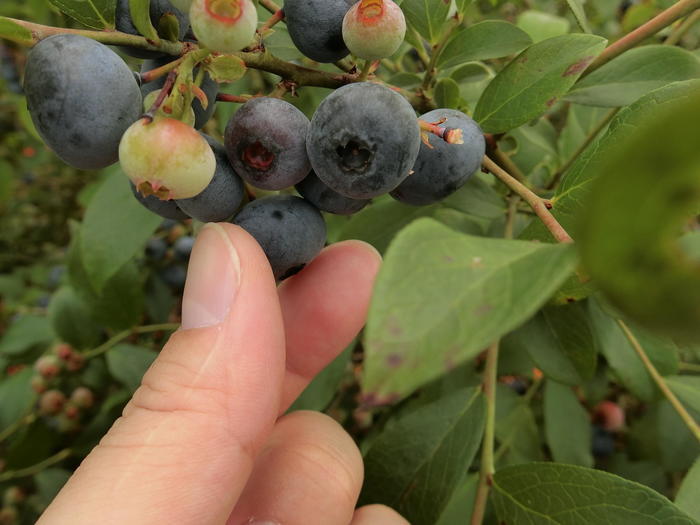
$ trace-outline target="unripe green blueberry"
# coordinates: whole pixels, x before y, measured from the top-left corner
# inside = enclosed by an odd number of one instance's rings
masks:
[[[388,57],[397,51],[404,39],[406,31],[406,23],[404,15],[400,7],[392,0],[360,0],[346,13],[343,23],[343,38],[348,49],[357,57],[368,60],[375,60]]]
[[[151,92],[145,97],[143,107],[145,112],[149,111],[155,102],[161,91],[160,89]],[[182,116],[181,121],[189,126],[194,127],[196,119],[195,112],[193,108],[189,106]],[[167,117],[166,113],[162,110],[165,108],[161,106],[156,114],[162,117]]]
[[[53,389],[55,390],[49,390],[43,393],[39,400],[39,412],[43,415],[54,415],[60,413],[62,410],[66,401],[66,397],[61,391]]]
[[[187,13],[191,6],[192,0],[170,0],[170,3],[179,10],[184,13]]]
[[[164,200],[191,198],[205,189],[212,179],[216,168],[216,160],[212,149],[203,137],[191,127],[177,120],[166,118],[158,118],[152,121],[145,118],[133,124],[122,137],[119,150],[120,163],[124,172],[143,195],[155,195]]]
[[[190,11],[190,20],[192,29],[200,44],[214,51],[222,53],[233,53],[239,51],[249,45],[253,40],[257,26],[258,18],[255,6],[251,0],[192,0]]]
[[[83,409],[87,409],[92,407],[94,403],[94,394],[89,388],[81,386],[76,388],[72,393],[70,399],[72,403],[76,406]]]

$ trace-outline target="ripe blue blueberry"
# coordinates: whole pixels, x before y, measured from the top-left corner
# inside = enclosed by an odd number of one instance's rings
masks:
[[[320,252],[326,242],[326,227],[322,216],[317,209],[302,198],[288,195],[275,195],[256,200],[248,204],[238,215],[233,222],[248,231],[258,242],[268,258],[275,278],[281,280],[297,273]]]
[[[154,261],[159,261],[165,258],[167,252],[168,246],[165,240],[159,237],[155,237],[148,240],[146,245],[145,252],[146,257]]]
[[[136,186],[130,182],[130,187],[135,198],[146,208],[152,212],[166,219],[170,219],[178,221],[184,220],[189,218],[177,205],[174,200],[162,200],[154,195],[149,195],[144,197],[141,193],[137,191]]]
[[[150,5],[149,12],[152,25],[159,31],[159,35],[165,38],[169,37],[158,28],[165,16],[174,16],[177,20],[179,24],[179,32],[177,36],[177,40],[183,40],[189,28],[189,19],[187,15],[179,10],[167,0],[150,0]],[[131,16],[129,5],[129,0],[117,0],[115,15],[115,26],[118,31],[134,35],[140,35],[133,23]],[[124,53],[137,58],[157,58],[166,56],[163,52],[146,50],[124,46],[119,47]]]
[[[218,84],[212,79],[208,73],[205,73],[200,87],[207,97],[208,101],[208,105],[205,110],[198,98],[194,98],[192,105],[195,116],[195,129],[201,129],[211,118],[215,110],[216,104],[216,97],[219,91]],[[163,76],[151,82],[146,83],[141,86],[142,95],[145,99],[148,94],[162,88],[165,82],[167,76]],[[141,73],[149,71],[165,65],[172,61],[174,57],[166,57],[164,58],[147,60],[142,64]],[[195,69],[193,73],[196,78],[198,69]]]
[[[245,188],[243,182],[230,165],[225,148],[219,143],[207,135],[202,134],[212,148],[216,161],[216,169],[213,179],[201,193],[191,198],[176,200],[177,206],[189,216],[202,222],[219,222],[227,220],[237,211],[241,204],[245,195]]]
[[[300,195],[320,210],[331,213],[341,215],[350,215],[359,211],[367,205],[370,201],[369,199],[354,199],[344,196],[330,188],[319,179],[313,171],[306,178],[296,185],[296,189]]]
[[[412,107],[401,95],[382,85],[366,82],[346,85],[333,92],[320,104],[312,119],[307,142],[307,150],[312,167],[320,179],[332,189],[348,197],[359,199],[368,199],[393,190],[407,177],[417,158],[421,141],[418,123]]]
[[[444,118],[447,120],[439,127],[460,128],[463,134],[463,144],[450,144],[431,133],[428,137],[430,147],[422,143],[412,172],[391,194],[392,198],[411,205],[425,205],[440,201],[461,187],[479,168],[485,153],[485,140],[481,130],[476,122],[463,113],[452,109],[436,109],[421,116],[422,121],[437,122]]]
[[[306,149],[306,139],[310,124],[308,118],[294,106],[280,99],[265,97],[250,99],[233,115],[226,128],[225,135],[225,146],[230,161],[234,169],[242,178],[255,187],[268,190],[279,190],[292,186],[302,180],[311,169]]]
[[[292,41],[302,54],[318,62],[329,63],[340,60],[349,54],[342,35],[342,26],[345,15],[353,4],[355,0],[285,0],[284,9],[286,24]]]
[[[182,262],[186,262],[189,258],[193,248],[195,242],[195,238],[191,236],[183,236],[177,239],[173,245],[173,252],[175,259]]]
[[[109,48],[89,38],[72,34],[62,34],[49,37],[39,42],[29,53],[26,66],[24,86],[27,98],[27,104],[32,120],[45,143],[65,162],[78,169],[100,169],[117,162],[120,139],[128,127],[137,120],[142,112],[142,102],[139,88],[131,71],[121,58]]]

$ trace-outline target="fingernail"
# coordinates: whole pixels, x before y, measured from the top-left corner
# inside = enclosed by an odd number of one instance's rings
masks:
[[[260,520],[253,518],[251,518],[247,521],[246,521],[244,525],[280,525],[279,523],[275,521],[265,520]]]
[[[206,225],[200,232],[195,243],[190,259],[183,298],[181,328],[188,329],[205,327],[222,323],[227,316],[235,300],[240,282],[240,260],[234,246],[226,232],[220,225],[212,223]]]

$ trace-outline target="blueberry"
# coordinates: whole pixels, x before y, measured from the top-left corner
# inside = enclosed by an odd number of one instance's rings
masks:
[[[185,268],[180,265],[171,265],[162,269],[159,273],[160,278],[169,286],[179,291],[183,289],[184,287],[187,275]]]
[[[152,212],[164,218],[179,221],[189,218],[177,205],[177,203],[173,200],[162,200],[155,196],[151,195],[145,197],[138,192],[134,184],[130,183],[131,189],[135,197],[141,204]]]
[[[66,272],[66,267],[62,265],[51,266],[48,277],[47,282],[47,286],[52,289],[57,288],[61,283],[64,276]]]
[[[300,52],[306,56],[318,62],[329,63],[340,60],[349,54],[342,35],[343,18],[353,4],[355,0],[286,0],[284,7],[285,19],[291,39]]]
[[[256,200],[248,204],[235,219],[233,222],[248,231],[258,242],[267,256],[276,279],[282,280],[298,272],[316,256],[324,246],[326,238],[326,227],[322,216],[317,209],[302,198],[288,195],[275,195]]]
[[[364,82],[346,85],[336,90],[321,103],[313,117],[307,141],[307,149],[312,167],[320,179],[332,189],[348,197],[359,199],[368,199],[395,189],[408,175],[417,157],[421,141],[419,128],[413,108],[402,96],[388,88],[378,84]]]
[[[233,116],[226,127],[225,138],[225,147],[234,170],[245,180],[255,187],[270,190],[279,190],[292,186],[302,180],[311,170],[306,148],[306,139],[310,124],[308,118],[294,106],[280,99],[265,97],[250,99]]]
[[[479,168],[485,153],[485,140],[482,132],[476,122],[466,115],[453,109],[437,109],[422,115],[421,119],[430,122],[437,122],[443,118],[447,119],[440,127],[460,128],[463,133],[463,144],[450,144],[434,135],[428,135],[431,148],[422,142],[412,173],[391,194],[395,199],[410,205],[425,205],[440,201],[461,187]]]
[[[361,0],[354,5],[344,17],[343,26],[343,38],[348,48],[356,57],[368,60],[375,60],[388,57],[395,53],[403,42],[406,31],[406,24],[403,12],[399,6],[392,0]]]
[[[49,37],[38,43],[30,52],[27,61],[24,84],[29,111],[36,128],[46,144],[65,162],[78,169],[100,169],[117,162],[120,139],[128,127],[139,118],[142,111],[142,102],[139,88],[130,69],[119,56],[107,47],[89,38],[71,34],[62,34]]]
[[[371,201],[368,199],[353,199],[342,195],[330,188],[319,179],[313,171],[306,178],[296,185],[296,189],[300,195],[320,210],[340,215],[350,215],[356,213],[367,205]]]
[[[167,252],[168,246],[165,240],[161,238],[150,238],[146,245],[145,252],[146,257],[154,261],[158,261],[163,260]]]
[[[250,0],[192,0],[189,12],[192,29],[201,46],[220,53],[234,53],[241,50],[253,42],[255,36],[258,20],[256,5]]]
[[[604,458],[612,455],[615,451],[615,445],[614,436],[600,426],[594,425],[592,428],[593,435],[592,436],[592,452],[594,456]]]
[[[173,252],[176,260],[186,262],[189,258],[193,248],[195,240],[193,236],[183,236],[176,240],[173,246]]]
[[[200,87],[207,97],[208,101],[207,109],[205,110],[198,98],[194,99],[192,105],[195,115],[195,128],[200,129],[209,121],[215,111],[216,103],[216,97],[219,91],[218,84],[212,79],[208,73],[205,73],[202,83]],[[167,74],[151,82],[141,85],[141,93],[144,98],[151,92],[161,89],[166,81]],[[147,60],[142,64],[141,73],[149,71],[165,65],[172,61],[175,57],[166,57],[164,58]],[[193,73],[196,78],[198,69],[195,69]]]
[[[176,200],[178,207],[189,216],[202,222],[219,222],[227,220],[238,210],[245,196],[245,187],[243,182],[230,165],[225,148],[219,143],[207,135],[202,134],[213,150],[216,160],[216,169],[213,179],[201,193],[192,198]]]
[[[179,29],[178,40],[183,40],[189,28],[189,17],[176,8],[167,0],[150,0],[150,7],[149,12],[152,25],[159,30],[159,24],[162,18],[167,15],[175,16],[179,24]],[[117,0],[116,4],[115,21],[116,30],[133,35],[140,35],[132,21],[129,5],[129,0]],[[119,46],[124,53],[137,58],[157,58],[165,56],[163,52],[147,50],[125,46]],[[169,37],[160,31],[159,35],[165,38]]]

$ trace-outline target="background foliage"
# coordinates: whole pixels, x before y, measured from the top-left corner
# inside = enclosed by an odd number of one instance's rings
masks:
[[[485,523],[696,523],[700,518],[700,444],[640,357],[637,345],[693,418],[700,417],[700,347],[678,333],[697,333],[697,264],[686,257],[700,254],[696,214],[698,192],[697,103],[674,110],[700,90],[700,25],[676,23],[587,75],[581,75],[606,46],[674,4],[671,0],[624,2],[609,0],[402,0],[409,27],[406,44],[377,73],[388,82],[412,91],[423,84],[426,64],[437,69],[430,93],[436,105],[468,111],[499,144],[499,163],[526,176],[529,186],[553,203],[552,213],[583,248],[557,243],[524,202],[489,175],[478,173],[465,187],[441,203],[416,209],[382,196],[352,218],[328,216],[329,242],[357,237],[374,245],[385,257],[365,333],[313,382],[291,409],[325,410],[348,429],[365,453],[367,478],[360,503],[385,502],[416,524],[463,525],[471,514],[482,460],[478,456],[489,414],[483,389],[484,349],[500,339],[495,396],[495,477]],[[27,49],[0,42],[0,496],[0,523],[32,523],[119,413],[176,323],[194,224],[162,221],[135,202],[117,165],[98,173],[76,171],[64,165],[40,142],[27,113],[20,80]],[[0,15],[61,27],[109,28],[113,23],[114,1],[3,0]],[[271,92],[280,78],[251,68],[243,79],[224,88],[230,95]],[[266,40],[268,50],[278,57],[307,65],[280,23]],[[286,98],[310,116],[328,90],[306,87]],[[221,104],[205,131],[219,138],[236,104]],[[607,401],[622,409],[626,420],[614,425],[600,403]],[[46,390],[70,399],[56,412]],[[666,281],[678,284],[675,296],[658,295]],[[619,294],[600,295],[594,283],[608,291],[631,280]],[[666,153],[632,163],[641,150]],[[466,23],[455,28],[448,16],[463,12]],[[683,252],[667,243],[681,231]],[[645,271],[629,276],[630,258]]]

